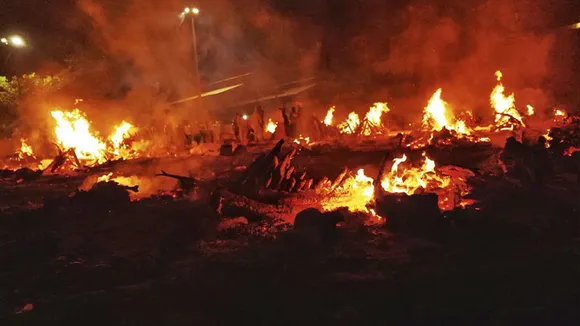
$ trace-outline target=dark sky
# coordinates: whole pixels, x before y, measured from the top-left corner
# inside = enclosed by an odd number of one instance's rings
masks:
[[[2,0],[0,15],[0,35],[8,35],[16,33],[26,36],[31,46],[26,54],[35,64],[42,58],[46,60],[60,60],[76,48],[86,46],[89,38],[86,34],[88,24],[86,16],[76,7],[76,0]],[[295,0],[291,1],[281,0],[269,0],[271,5],[284,15],[316,20],[331,32],[326,35],[339,35],[354,31],[363,23],[370,10],[375,14],[382,11],[387,12],[403,6],[410,1],[404,0],[394,1],[372,0]],[[548,0],[539,2],[546,7],[547,16],[550,16],[549,25],[565,24],[580,19],[580,7],[575,0]],[[100,0],[99,3],[106,3],[108,7],[122,6],[126,0]],[[474,3],[478,1],[452,1],[437,1],[444,7],[448,5],[456,6],[461,3]]]

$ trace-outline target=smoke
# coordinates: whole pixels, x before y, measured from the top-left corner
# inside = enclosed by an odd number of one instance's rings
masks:
[[[540,106],[548,105],[550,94],[542,91],[546,78],[555,73],[548,68],[555,38],[545,27],[550,18],[544,10],[532,1],[514,1],[488,0],[480,3],[474,1],[447,3],[444,7],[432,2],[415,1],[392,16],[396,19],[396,26],[391,22],[384,22],[374,15],[369,18],[369,26],[377,25],[392,31],[391,35],[367,44],[358,59],[367,63],[374,76],[389,76],[402,85],[390,85],[381,95],[385,98],[400,95],[404,99],[394,99],[394,111],[400,104],[406,111],[411,105],[418,114],[432,93],[438,88],[443,87],[443,97],[458,110],[474,110],[484,116],[489,114],[489,94],[496,82],[494,72],[501,69],[504,76],[503,82],[509,92],[516,92],[516,99],[522,108],[528,103]],[[521,91],[528,102],[519,103],[517,94]]]
[[[148,97],[153,98],[157,108],[166,106],[167,102],[195,95],[195,78],[193,60],[192,34],[190,21],[179,16],[183,9],[183,1],[132,0],[123,5],[110,2],[104,3],[97,0],[78,0],[78,5],[92,20],[93,39],[107,56],[125,64],[127,68],[124,78],[130,90],[125,102],[139,108],[139,113],[143,114],[143,100]],[[195,17],[196,39],[200,73],[204,84],[243,73],[252,72],[249,88],[270,87],[282,81],[311,74],[317,57],[312,41],[314,33],[303,33],[306,25],[297,23],[273,10],[265,1],[255,0],[241,2],[219,0],[199,2],[200,14]],[[212,107],[211,99],[203,104]],[[303,35],[310,35],[305,41]]]

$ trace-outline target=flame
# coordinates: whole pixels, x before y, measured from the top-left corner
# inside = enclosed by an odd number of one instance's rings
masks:
[[[554,114],[554,116],[559,117],[563,117],[567,115],[567,113],[563,110],[559,109],[555,109]]]
[[[328,191],[332,191],[333,196],[327,196],[321,203],[322,208],[325,210],[332,210],[341,207],[348,207],[349,211],[354,212],[366,212],[376,216],[376,213],[370,211],[368,205],[374,201],[374,179],[366,175],[364,169],[359,169],[355,175],[351,175],[335,189],[324,189]]]
[[[18,157],[21,159],[23,159],[28,156],[29,157],[34,157],[34,154],[31,146],[27,144],[26,140],[23,137],[21,140],[21,146],[18,152]]]
[[[432,130],[439,131],[444,128],[448,130],[453,130],[460,134],[470,134],[470,131],[467,127],[465,121],[458,119],[456,120],[453,114],[449,109],[447,103],[441,99],[442,89],[440,88],[433,94],[424,110],[423,122],[423,126],[427,128],[431,127]]]
[[[330,126],[332,125],[335,109],[334,105],[333,107],[329,108],[327,112],[326,116],[323,122],[325,125]]]
[[[110,137],[110,139],[115,148],[116,148],[120,147],[123,142],[131,136],[131,132],[135,132],[137,131],[135,127],[131,124],[125,121],[122,121],[121,124],[115,127],[115,131],[113,133]]]
[[[363,132],[364,135],[367,136],[371,135],[372,131],[372,127],[382,127],[382,123],[381,118],[383,113],[386,113],[390,111],[386,103],[377,102],[370,108],[366,115],[366,123]]]
[[[57,143],[66,149],[74,148],[75,153],[80,160],[94,161],[100,163],[106,161],[105,153],[106,147],[105,143],[100,140],[90,132],[90,123],[78,109],[75,110],[68,112],[57,110],[51,112],[52,117],[56,120],[57,124],[55,131],[56,139]]]
[[[275,122],[271,120],[273,119],[269,119],[266,126],[265,131],[269,133],[274,134],[276,130],[278,123],[279,122]]]
[[[113,174],[112,172],[101,176],[97,178],[97,183],[100,182],[109,182],[111,177]]]
[[[403,193],[411,196],[421,190],[428,192],[433,192],[437,193],[438,190],[445,189],[451,185],[452,177],[439,174],[435,171],[436,166],[435,162],[423,153],[424,161],[420,168],[414,167],[402,166],[408,159],[406,155],[394,159],[390,172],[383,176],[381,183],[383,190],[390,193]],[[438,193],[439,197],[439,205],[441,209],[447,208],[448,195],[442,195]]]
[[[545,148],[550,148],[550,141],[554,139],[550,136],[550,131],[552,130],[548,129],[547,129],[546,133],[543,136],[546,141],[545,146]]]
[[[513,130],[514,126],[515,126],[511,118],[515,119],[520,125],[525,127],[525,125],[520,114],[515,107],[515,98],[513,93],[508,96],[504,95],[505,88],[501,82],[502,74],[500,71],[496,71],[497,84],[490,95],[490,102],[495,111],[495,123],[497,128],[501,130]]]
[[[527,109],[527,115],[530,116],[534,115],[535,114],[535,110],[534,107],[528,104],[526,107]]]
[[[299,137],[295,139],[294,140],[293,142],[300,145],[301,144],[303,144],[308,145],[310,142],[310,137],[304,137],[301,135],[299,135]]]
[[[351,112],[348,116],[348,118],[338,126],[340,133],[347,134],[353,134],[357,129],[360,124],[360,120],[358,114],[354,112]]]

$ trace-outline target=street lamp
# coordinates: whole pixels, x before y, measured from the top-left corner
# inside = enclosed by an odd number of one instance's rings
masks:
[[[198,60],[197,42],[195,26],[195,16],[199,15],[200,11],[197,7],[186,7],[180,15],[182,19],[182,23],[186,18],[190,17],[191,29],[192,44],[193,52],[193,60],[194,72],[196,80],[196,86],[199,97],[201,100],[201,78],[199,73]]]
[[[10,46],[18,48],[21,48],[26,46],[26,42],[25,41],[21,36],[17,35],[12,35],[12,36],[0,38],[0,43]]]

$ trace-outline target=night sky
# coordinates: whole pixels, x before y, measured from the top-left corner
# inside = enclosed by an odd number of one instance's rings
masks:
[[[293,22],[282,33],[293,32],[294,39],[281,39],[275,35],[259,36],[270,31],[271,25],[261,30],[241,24],[256,21],[257,13],[250,12],[240,13],[244,18],[229,22],[244,35],[224,46],[231,39],[227,35],[220,38],[212,35],[226,24],[226,17],[216,8],[212,22],[200,30],[202,51],[205,55],[206,74],[217,78],[235,71],[235,64],[247,63],[248,58],[257,58],[256,54],[282,66],[288,66],[294,59],[283,55],[286,50],[282,47],[278,52],[272,51],[272,41],[285,42],[288,53],[300,47],[312,48],[318,40],[320,44],[320,70],[375,80],[405,65],[407,70],[396,73],[414,77],[419,71],[409,72],[408,68],[420,70],[422,80],[433,81],[448,79],[445,63],[452,64],[469,55],[474,47],[472,37],[474,30],[471,20],[476,16],[472,8],[485,2],[481,0],[464,1],[460,0],[441,1],[411,0],[402,1],[366,0],[297,0],[293,1],[275,0],[265,0],[277,20]],[[105,52],[101,43],[95,41],[95,27],[92,20],[79,7],[76,0],[2,0],[0,15],[0,35],[20,34],[28,40],[29,48],[14,50],[6,64],[0,66],[0,74],[6,74],[55,69],[74,53],[94,53]],[[430,22],[421,12],[413,13],[413,8],[434,7],[434,15],[453,19],[454,28],[459,31],[458,41],[460,45],[451,51],[442,46],[440,56],[426,59],[436,63],[437,69],[430,71],[424,68],[428,61],[379,64],[392,56],[393,47],[408,45],[407,53],[426,51],[426,55],[431,55],[430,49],[422,47],[425,42],[419,39],[407,45],[401,35],[410,30],[417,19],[423,24]],[[565,25],[580,19],[580,7],[572,0],[517,0],[515,7],[518,11],[502,18],[501,24],[516,19],[524,28],[537,34],[550,33],[550,28]],[[103,4],[109,13],[122,13],[131,1],[125,0],[94,0],[95,3]],[[210,60],[217,51],[211,48],[216,44],[221,45],[222,52],[237,52],[234,57],[246,59],[227,65],[223,59]],[[114,57],[117,62],[140,63],[128,53],[121,58],[115,53]],[[166,1],[173,11],[182,6],[180,0]],[[433,30],[441,29],[441,19],[433,21]],[[207,7],[217,6],[211,1],[199,1]],[[0,57],[5,58],[8,53],[5,46],[0,53]],[[445,31],[438,30],[438,37],[447,38]],[[413,33],[430,33],[430,27]],[[241,4],[233,1],[232,8]],[[536,8],[533,15],[526,12],[532,12],[530,8]],[[257,6],[247,10],[257,10]],[[190,2],[183,1],[184,6]],[[146,27],[154,29],[154,25]]]

